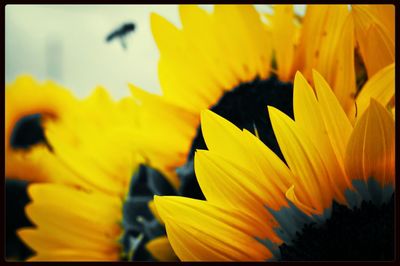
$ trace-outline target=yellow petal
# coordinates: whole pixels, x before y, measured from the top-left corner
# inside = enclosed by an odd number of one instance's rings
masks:
[[[316,60],[313,66],[327,80],[330,85],[334,83],[336,76],[336,70],[334,66],[339,62],[345,65],[346,63],[351,67],[347,68],[351,70],[353,61],[352,58],[338,58],[338,46],[339,46],[348,51],[353,51],[354,47],[354,43],[352,42],[341,43],[341,36],[344,31],[353,32],[350,24],[345,25],[346,19],[349,13],[348,6],[344,5],[331,5],[327,7],[326,16],[323,20],[323,27],[321,32],[317,32],[320,34],[320,43],[316,49],[316,54],[314,60]],[[308,77],[310,79],[311,69],[307,69]],[[345,27],[351,27],[346,29]]]
[[[169,170],[171,171],[185,163],[192,141],[196,134],[196,130],[199,124],[199,118],[197,114],[175,105],[166,99],[157,95],[151,94],[140,89],[130,84],[130,88],[133,94],[141,104],[142,111],[140,118],[140,132],[137,133],[136,138],[141,140],[136,143],[141,150],[142,155],[146,158],[153,167],[162,170]],[[171,182],[177,185],[178,179],[171,177]],[[135,139],[134,135],[131,139]]]
[[[151,14],[151,26],[154,38],[160,50],[159,73],[160,83],[165,96],[180,105],[192,110],[196,110],[206,108],[216,103],[221,94],[225,89],[220,87],[216,81],[219,75],[214,75],[207,67],[207,62],[199,54],[195,46],[190,46],[187,42],[183,33],[162,17],[155,14]],[[173,38],[174,42],[169,41]]]
[[[149,200],[148,206],[150,210],[153,215],[157,220],[160,224],[164,224],[164,223],[158,213],[154,202],[152,199],[150,202]]]
[[[293,178],[290,172],[287,168],[277,156],[257,138],[247,131],[243,132],[235,126],[225,119],[209,111],[202,111],[202,127],[203,135],[209,149],[212,153],[207,153],[215,159],[203,164],[205,165],[197,170],[204,173],[204,186],[200,185],[205,190],[213,188],[218,189],[226,186],[226,184],[218,184],[211,186],[207,185],[207,178],[211,182],[223,182],[229,180],[228,176],[240,183],[239,187],[245,186],[242,182],[256,182],[253,188],[249,188],[250,191],[261,189],[260,194],[265,195],[260,201],[268,204],[270,208],[277,209],[287,204],[284,198],[284,194],[291,183]],[[220,162],[224,165],[219,165],[215,171],[210,171],[209,164],[217,163],[217,158],[220,154]],[[225,193],[215,191],[210,193],[219,197]],[[218,178],[217,175],[229,175],[224,179]],[[226,164],[225,160],[228,160],[235,165]],[[233,196],[225,195],[228,201]],[[206,156],[204,152],[200,152],[199,156]],[[226,172],[223,173],[217,169],[221,169]],[[264,213],[261,211],[256,211],[256,213]],[[270,197],[264,197],[269,193]],[[211,178],[214,174],[216,178]],[[244,180],[236,180],[240,178]],[[234,206],[236,204],[231,202]]]
[[[259,234],[261,230],[251,217],[237,211],[230,209],[222,209],[207,202],[187,198],[175,197],[163,197],[155,196],[155,202],[158,212],[166,223],[167,236],[175,252],[180,259],[184,261],[202,260],[207,261],[223,261],[227,260],[236,261],[265,260],[272,257],[271,252],[264,246],[254,238]]]
[[[107,224],[116,224],[122,218],[120,210],[121,206],[121,200],[117,197],[110,196],[106,194],[95,192],[90,193],[67,186],[58,184],[44,183],[46,184],[34,184],[29,186],[28,191],[29,195],[34,203],[42,204],[49,203],[63,207],[74,206],[79,206],[79,208],[71,208],[71,213],[75,213],[94,220],[98,220],[100,224],[104,223]]]
[[[279,79],[283,81],[289,81],[292,77],[292,66],[294,58],[295,40],[295,32],[296,30],[294,22],[294,13],[292,5],[275,5],[274,8],[274,14],[271,18],[272,27],[272,38],[276,57],[278,72]]]
[[[247,31],[243,22],[241,13],[246,11],[242,11],[239,6],[233,5],[215,5],[213,17],[217,40],[225,49],[225,60],[228,60],[231,68],[237,78],[238,83],[249,81],[255,77],[257,64],[253,55],[251,39],[249,41],[248,31]]]
[[[352,180],[360,179],[366,181],[371,177],[377,180],[382,186],[388,184],[394,184],[395,180],[394,170],[395,148],[395,135],[394,120],[391,114],[380,104],[375,100],[371,98],[370,105],[357,122],[348,143],[346,153],[346,169],[349,176]]]
[[[116,195],[122,196],[127,191],[122,187],[123,183],[116,176],[117,172],[112,175],[110,175],[100,167],[98,163],[94,162],[92,158],[96,158],[96,153],[88,151],[88,153],[84,153],[65,142],[63,138],[53,131],[47,131],[47,137],[54,146],[54,152],[63,164],[82,181],[85,182],[87,188],[99,190]],[[126,178],[130,177],[130,173]]]
[[[159,261],[177,261],[178,259],[175,254],[167,238],[167,237],[164,236],[153,239],[146,244],[146,248],[151,254],[151,255]]]
[[[293,67],[293,71],[302,71],[307,80],[311,80],[311,69],[316,68],[324,76],[329,76],[328,81],[335,76],[331,72],[332,63],[336,60],[336,53],[337,39],[340,35],[343,23],[347,13],[348,13],[347,6],[343,5],[309,5],[307,8],[302,27],[298,50],[297,48],[296,52],[295,61]]]
[[[385,29],[387,29],[389,34],[389,36],[395,36],[395,5],[385,4],[381,4],[383,5],[370,5],[368,6],[370,11],[373,12],[380,22],[384,25]]]
[[[287,206],[287,203],[284,199],[284,195],[287,190],[293,183],[295,178],[290,170],[284,162],[258,138],[245,129],[242,136],[247,142],[246,146],[249,148],[251,154],[254,159],[254,166],[258,166],[263,173],[256,179],[260,179],[260,184],[265,186],[265,189],[269,190],[274,194],[273,199],[265,198],[265,201],[269,203],[268,207],[278,211],[282,207]]]
[[[351,15],[347,15],[347,17],[343,24],[341,33],[338,37],[337,45],[334,48],[334,57],[330,64],[322,61],[319,63],[329,65],[332,69],[330,79],[328,81],[332,86],[333,91],[346,112],[354,105],[354,98],[356,91],[356,84],[354,60],[354,46],[355,48],[354,25],[353,18]]]
[[[350,136],[352,131],[352,127],[349,120],[346,115],[346,114],[331,89],[328,83],[324,79],[317,71],[313,71],[313,76],[315,87],[316,92],[323,117],[328,134],[332,143],[333,148],[337,157],[342,161],[344,160],[344,156],[347,142]]]
[[[183,33],[189,41],[191,46],[195,46],[199,50],[199,54],[203,57],[214,76],[218,78],[215,81],[219,83],[222,88],[229,89],[234,87],[238,83],[232,72],[230,71],[228,63],[224,58],[224,53],[217,41],[215,33],[213,30],[213,21],[211,15],[207,13],[204,9],[194,5],[179,5],[179,11],[183,29]]]
[[[213,151],[222,155],[226,154],[233,160],[238,163],[244,166],[248,166],[253,164],[251,158],[247,154],[243,141],[242,134],[241,130],[227,120],[208,110],[204,110],[201,114],[201,127],[204,139],[208,149]]]
[[[262,222],[273,224],[273,220],[270,214],[266,211],[265,205],[273,205],[268,203],[273,202],[274,194],[267,190],[265,184],[261,184],[264,179],[231,162],[212,152],[208,151],[198,150],[195,155],[195,170],[196,176],[203,193],[208,201],[223,206],[228,206],[232,208],[236,207],[258,219]]]
[[[252,5],[240,5],[238,8],[245,30],[248,34],[247,37],[250,45],[250,49],[253,51],[252,55],[255,61],[255,72],[261,79],[265,79],[269,76],[270,72],[271,61],[272,55],[272,51],[271,38],[269,33],[265,29],[261,20],[260,15]]]
[[[287,190],[286,195],[287,199],[288,199],[295,204],[295,206],[299,208],[301,210],[306,214],[311,215],[320,215],[321,213],[312,208],[311,208],[299,200],[294,190],[295,186],[293,185]]]
[[[369,105],[370,101],[370,98],[374,98],[377,101],[384,106],[386,106],[391,103],[394,98],[395,92],[395,64],[390,64],[390,65],[382,69],[369,79],[362,89],[357,97],[356,102],[357,106],[353,106],[352,113],[356,113],[357,117],[361,117]]]
[[[320,183],[322,179],[325,189],[329,188],[334,194],[335,199],[342,203],[346,201],[342,192],[344,188],[348,186],[342,158],[338,158],[335,153],[330,140],[329,135],[330,134],[326,127],[321,109],[312,89],[300,72],[297,72],[295,77],[293,103],[296,125],[302,129],[312,142],[318,154],[320,161],[323,165],[319,166],[326,171],[320,173]],[[325,172],[328,176],[322,176]]]
[[[18,236],[31,248],[39,254],[45,253],[52,254],[56,253],[56,249],[74,249],[78,251],[81,250],[102,252],[107,254],[114,253],[118,252],[120,248],[117,242],[112,240],[107,243],[102,242],[98,243],[94,241],[89,242],[82,237],[77,239],[76,238],[66,237],[63,235],[54,235],[54,232],[37,229],[23,228],[17,231]],[[85,258],[85,255],[82,254],[81,259]]]
[[[382,68],[394,62],[395,49],[394,44],[395,44],[393,28],[388,27],[379,19],[383,16],[377,16],[377,14],[374,10],[375,6],[354,5],[352,8],[355,24],[356,35],[361,54],[363,58],[369,77],[373,76],[378,71]],[[391,17],[392,23],[394,23],[394,17]]]
[[[332,202],[332,193],[327,171],[321,157],[320,153],[304,129],[296,124],[286,115],[274,107],[269,106],[268,108],[273,129],[279,145],[282,152],[288,165],[297,179],[294,185],[302,192],[296,193],[302,202],[307,205],[314,208],[318,212],[322,213],[324,208],[329,207]]]

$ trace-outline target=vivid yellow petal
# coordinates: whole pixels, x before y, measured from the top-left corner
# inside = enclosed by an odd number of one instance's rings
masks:
[[[348,15],[342,26],[342,30],[340,36],[338,36],[337,44],[333,51],[334,55],[330,63],[321,61],[320,64],[325,64],[332,68],[330,79],[326,81],[332,85],[332,88],[337,98],[345,111],[348,112],[354,104],[354,98],[356,91],[356,84],[354,60],[354,49],[355,45],[354,28],[353,16]]]
[[[347,142],[350,136],[353,129],[351,124],[339,102],[335,95],[332,91],[328,83],[324,79],[317,71],[313,71],[313,78],[316,92],[326,128],[336,155],[343,162]]]
[[[349,176],[352,180],[360,179],[366,181],[371,177],[378,181],[383,186],[387,184],[394,184],[395,180],[395,162],[395,135],[394,120],[391,114],[380,104],[375,100],[371,98],[370,105],[357,122],[348,143],[346,153],[346,169]]]
[[[352,5],[352,13],[354,17],[355,24],[356,36],[360,49],[369,77],[373,76],[378,71],[382,68],[394,62],[395,49],[394,44],[395,44],[394,35],[394,24],[388,27],[386,22],[381,21],[382,16],[377,14],[374,6],[360,5]],[[386,14],[390,20],[394,23],[394,18],[393,13],[389,14]]]
[[[386,4],[378,5],[377,5],[373,4],[375,5],[370,5],[368,6],[370,11],[374,13],[374,14],[383,25],[388,30],[389,36],[395,36],[395,5]]]
[[[236,8],[239,10],[243,25],[248,34],[249,35],[245,35],[249,42],[251,51],[253,51],[252,56],[254,57],[255,63],[254,68],[255,66],[255,73],[262,79],[266,79],[270,74],[270,64],[272,56],[272,46],[270,41],[271,37],[265,29],[261,20],[260,15],[252,5],[241,5]]]
[[[246,82],[251,80],[255,77],[256,63],[255,58],[252,54],[251,40],[248,39],[247,31],[243,22],[240,7],[235,5],[215,5],[213,17],[217,40],[225,49],[226,56],[225,58],[229,63],[232,70],[234,72],[238,82]]]
[[[157,220],[160,224],[164,224],[164,223],[158,213],[154,202],[152,199],[150,202],[149,200],[148,206],[150,210],[153,215]]]
[[[294,185],[299,189],[297,194],[301,201],[310,207],[314,208],[317,212],[322,213],[324,208],[330,207],[333,197],[327,171],[321,157],[320,153],[303,128],[299,126],[291,119],[276,108],[269,106],[268,108],[273,129],[281,150],[289,167],[297,179]]]
[[[102,242],[98,243],[94,241],[87,242],[83,237],[75,239],[75,242],[70,242],[74,239],[70,237],[65,237],[65,235],[55,235],[54,232],[38,229],[24,228],[17,231],[20,238],[33,249],[39,254],[45,253],[55,253],[57,249],[68,249],[94,251],[106,253],[113,253],[118,252],[120,247],[116,241],[115,242],[111,240],[107,243]],[[82,256],[83,259],[86,256]]]
[[[199,54],[193,46],[189,46],[181,30],[179,30],[161,16],[155,14],[151,14],[151,24],[152,32],[161,54],[159,64],[159,77],[161,86],[164,93],[165,97],[178,104],[194,111],[200,109],[207,108],[215,103],[223,92],[225,90],[219,86],[215,80],[219,77],[215,75],[206,67],[206,61]],[[169,41],[174,38],[174,42]]]
[[[270,19],[271,23],[272,35],[273,44],[277,63],[277,68],[278,76],[281,81],[290,81],[292,73],[292,66],[294,58],[296,30],[294,22],[294,13],[292,5],[274,5],[274,15]]]
[[[247,154],[243,141],[242,134],[241,130],[227,120],[208,110],[204,110],[201,114],[201,127],[204,139],[208,149],[213,151],[222,155],[225,154],[229,155],[234,161],[239,163],[245,166],[252,165],[252,159]]]
[[[62,241],[67,244],[69,243],[80,242],[81,245],[91,249],[97,249],[106,250],[113,246],[114,243],[120,232],[116,231],[116,228],[109,228],[114,230],[111,235],[101,231],[101,228],[97,227],[96,221],[90,221],[86,219],[80,218],[76,215],[68,213],[68,208],[60,208],[59,206],[55,206],[51,204],[30,204],[25,209],[28,217],[34,224],[38,225],[37,234],[41,236],[56,236],[56,241]],[[39,246],[33,248],[40,249]]]
[[[96,157],[96,153],[88,151],[86,154],[67,143],[54,132],[49,130],[46,135],[54,146],[54,152],[67,169],[74,173],[80,179],[85,182],[87,188],[98,190],[115,195],[123,196],[126,192],[120,179],[116,175],[120,174],[116,172],[111,175],[104,171],[99,164],[95,162],[96,158],[101,159]],[[130,177],[131,173],[125,177]]]
[[[273,199],[274,195],[267,189],[265,184],[261,184],[264,179],[252,173],[230,161],[210,151],[198,150],[195,155],[195,170],[196,176],[203,193],[208,201],[219,205],[234,208],[236,207],[250,214],[261,221],[268,223],[273,224],[273,220],[270,214],[266,211],[265,205],[278,205],[270,202],[275,203]]]
[[[146,244],[146,249],[150,252],[153,257],[159,261],[177,261],[178,259],[173,250],[170,243],[169,242],[167,237],[164,236],[153,239]]]
[[[52,199],[53,203],[60,206],[80,206],[80,208],[71,211],[95,220],[99,220],[99,224],[104,223],[113,224],[117,223],[121,219],[122,219],[120,210],[121,206],[121,202],[119,198],[97,192],[89,193],[64,185],[58,184],[44,183],[46,184],[33,184],[29,186],[28,191],[29,195],[34,203],[44,204],[49,203],[49,199]]]
[[[329,76],[328,81],[335,76],[331,74],[332,67],[331,64],[335,61],[337,55],[335,50],[337,45],[337,40],[340,35],[346,14],[348,13],[347,6],[343,5],[309,5],[307,8],[302,27],[300,40],[299,41],[299,46],[296,51],[295,61],[293,65],[293,72],[298,71],[302,71],[307,80],[311,81],[311,69],[316,68],[324,76]]]
[[[395,64],[391,64],[382,69],[369,79],[365,85],[364,85],[356,99],[356,106],[352,107],[351,114],[357,114],[357,117],[361,117],[369,105],[370,101],[370,97],[374,99],[384,106],[387,106],[392,103],[395,93]],[[353,117],[353,115],[350,116]]]
[[[178,106],[163,98],[157,95],[151,94],[140,89],[130,84],[130,88],[133,94],[140,103],[140,107],[142,111],[140,115],[140,131],[131,137],[133,141],[136,138],[141,140],[137,144],[141,150],[142,154],[151,166],[164,172],[173,171],[177,167],[183,165],[186,161],[187,157],[192,141],[196,134],[196,130],[199,124],[199,119],[198,115]],[[178,185],[178,179],[170,174],[172,184]]]
[[[128,143],[124,141],[130,138],[130,132],[122,131],[117,128],[103,129],[100,134],[96,131],[96,126],[87,131],[88,135],[81,134],[73,142],[66,141],[65,134],[66,129],[62,126],[49,126],[46,130],[46,137],[51,142],[54,147],[54,152],[67,167],[72,167],[71,171],[74,171],[83,176],[89,172],[99,177],[104,176],[103,180],[110,179],[114,182],[116,186],[120,186],[120,193],[125,193],[123,188],[129,184],[131,175],[136,166],[135,154],[136,148],[133,141]],[[75,165],[84,164],[85,166],[81,168]],[[85,179],[92,178],[87,175]],[[73,135],[74,131],[69,133]],[[77,157],[80,161],[76,161]]]
[[[310,207],[299,200],[299,199],[296,195],[295,191],[294,190],[295,186],[293,185],[287,190],[286,195],[287,199],[289,199],[293,204],[305,213],[311,215],[315,215],[313,214],[320,215],[321,213]]]
[[[338,51],[338,46],[341,46],[343,50],[353,51],[354,47],[354,43],[352,42],[341,43],[341,36],[345,30],[352,33],[351,23],[345,24],[347,18],[349,14],[348,5],[331,5],[326,7],[326,17],[323,18],[323,27],[321,32],[318,32],[320,39],[320,44],[316,47],[315,56],[313,66],[320,73],[325,77],[329,84],[333,84],[336,78],[336,71],[335,66],[337,62],[343,65],[347,64],[350,65],[349,70],[353,66],[353,62],[352,58],[339,58]],[[307,77],[310,78],[312,69],[306,69]],[[317,13],[319,8],[315,7]],[[309,7],[313,9],[313,6]],[[346,29],[345,27],[351,27]]]
[[[273,209],[278,210],[282,207],[287,206],[287,203],[284,199],[284,195],[287,190],[293,183],[295,179],[292,173],[285,163],[270,149],[258,138],[248,131],[244,129],[243,137],[247,142],[246,147],[251,148],[249,153],[250,153],[254,159],[254,165],[259,167],[262,171],[261,177],[259,176],[260,183],[263,185],[273,193],[273,199],[266,198],[265,201],[269,203],[268,207]]]
[[[207,202],[187,198],[175,197],[163,197],[155,196],[155,202],[158,212],[166,223],[167,236],[175,252],[180,259],[184,261],[204,260],[205,261],[224,261],[228,260],[233,261],[265,260],[272,257],[271,252],[259,242],[254,237],[260,234],[263,230],[250,216],[231,209],[222,209]]]
[[[221,60],[223,57],[223,51],[217,41],[213,30],[213,24],[212,15],[207,13],[205,10],[195,5],[179,5],[179,12],[182,24],[183,33],[189,41],[191,46],[195,46],[199,50],[199,54],[205,59],[210,70],[216,78],[215,81],[219,83],[221,87],[226,89],[234,87],[237,82],[226,60]]]
[[[312,89],[300,72],[297,72],[295,77],[294,88],[293,104],[295,120],[298,127],[302,129],[312,142],[320,159],[319,163],[324,164],[320,166],[325,171],[320,173],[320,181],[322,186],[332,191],[336,200],[342,203],[346,202],[345,198],[342,192],[345,187],[348,187],[346,176],[342,159],[337,157],[332,146],[329,136],[319,104]],[[328,175],[323,176],[324,173]]]

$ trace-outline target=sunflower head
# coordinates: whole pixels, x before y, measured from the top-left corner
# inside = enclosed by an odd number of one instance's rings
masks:
[[[206,201],[177,197],[154,197],[157,210],[164,222],[172,247],[181,260],[267,260],[271,259],[296,260],[337,260],[388,259],[393,256],[393,238],[394,146],[394,118],[382,104],[373,99],[353,126],[325,79],[317,72],[313,70],[314,89],[307,81],[303,75],[298,72],[295,77],[293,102],[294,120],[274,107],[268,107],[271,123],[286,163],[255,136],[246,130],[242,131],[226,120],[209,111],[202,111],[202,131],[209,151],[197,150],[195,157],[195,172]],[[325,238],[328,234],[334,241],[346,241],[336,249],[337,253],[331,252],[333,248]],[[354,243],[349,242],[346,237],[351,233],[355,235]],[[376,241],[382,248],[373,248]],[[315,245],[306,241],[315,241]],[[371,228],[376,228],[374,234]]]
[[[24,178],[30,180],[46,180],[47,178],[40,169],[36,165],[40,157],[45,157],[49,155],[51,147],[47,140],[44,132],[45,124],[53,123],[57,123],[63,120],[76,106],[76,100],[68,90],[50,81],[40,83],[29,76],[21,76],[13,83],[6,85],[5,120],[5,140],[6,162],[6,177]]]

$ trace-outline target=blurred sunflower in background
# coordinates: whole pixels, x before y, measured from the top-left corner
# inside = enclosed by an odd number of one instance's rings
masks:
[[[304,17],[295,14],[291,5],[273,5],[273,14],[259,14],[251,5],[215,5],[212,13],[192,5],[183,5],[178,8],[183,28],[178,28],[159,15],[151,14],[152,33],[160,51],[158,71],[162,92],[161,96],[146,92],[130,84],[133,96],[141,107],[141,148],[150,172],[159,171],[174,187],[175,191],[168,190],[168,194],[153,193],[157,195],[179,195],[199,199],[205,198],[195,176],[193,160],[195,149],[206,149],[200,126],[200,111],[209,109],[241,128],[251,131],[280,158],[285,160],[274,134],[266,107],[272,105],[293,118],[293,81],[296,71],[301,71],[312,85],[312,69],[316,69],[327,81],[351,123],[367,109],[370,97],[374,98],[384,106],[394,109],[394,6],[379,6],[315,5],[308,5]],[[143,179],[153,179],[152,174],[142,174]],[[369,44],[365,44],[364,35],[368,36]],[[370,48],[384,46],[382,50]],[[155,208],[150,201],[150,207]]]
[[[165,223],[168,237],[175,252],[181,260],[188,261],[204,260],[208,261],[323,260],[394,260],[394,235],[395,143],[394,116],[382,105],[372,98],[369,105],[353,126],[328,84],[316,70],[313,75],[315,93],[302,74],[297,73],[294,83],[294,120],[273,106],[268,107],[273,128],[286,163],[249,131],[241,130],[225,119],[210,111],[204,111],[201,116],[203,133],[208,150],[198,150],[195,155],[195,166],[196,176],[207,201],[173,196],[155,196],[156,210]]]
[[[131,258],[142,236],[131,231],[124,215],[124,202],[129,201],[128,192],[132,175],[136,170],[140,157],[135,151],[135,147],[128,145],[122,132],[133,131],[138,127],[136,119],[138,110],[132,99],[125,98],[117,102],[112,101],[106,90],[102,88],[96,88],[90,96],[82,100],[76,99],[65,89],[51,82],[40,84],[30,77],[21,77],[6,87],[6,141],[7,229],[7,257],[11,259],[24,259],[44,261],[51,260],[115,260]],[[15,236],[16,229],[19,236],[31,249],[24,248]],[[19,208],[13,209],[17,202]],[[23,214],[24,206],[27,218]],[[28,96],[21,99],[21,95]]]

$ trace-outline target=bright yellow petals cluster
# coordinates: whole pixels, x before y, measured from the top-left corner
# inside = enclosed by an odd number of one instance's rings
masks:
[[[178,8],[183,28],[178,28],[159,15],[152,14],[151,21],[152,32],[160,52],[159,71],[159,78],[162,89],[162,96],[144,92],[132,85],[132,90],[143,110],[144,116],[141,120],[143,144],[142,150],[151,165],[165,173],[175,185],[178,181],[173,170],[185,163],[193,139],[200,122],[200,112],[216,104],[224,93],[233,89],[241,83],[252,81],[258,77],[262,79],[268,78],[272,72],[276,72],[281,81],[292,81],[297,70],[303,71],[308,79],[311,79],[311,69],[315,68],[328,79],[346,112],[352,107],[355,90],[354,55],[354,33],[353,18],[348,7],[344,5],[324,6],[309,6],[303,21],[299,22],[293,11],[293,6],[278,5],[274,7],[274,14],[266,17],[268,22],[263,24],[263,19],[252,5],[215,5],[214,11],[210,13],[197,6],[183,5]],[[271,64],[273,57],[277,64],[277,69],[272,69]]]
[[[364,61],[368,76],[372,76],[382,68],[394,62],[395,56],[395,5],[352,5],[352,12],[355,23],[355,29],[357,44]]]
[[[122,233],[121,223],[122,215],[122,202],[128,190],[130,179],[140,159],[131,140],[127,142],[130,137],[129,132],[134,132],[138,125],[136,118],[138,110],[132,98],[125,98],[116,103],[112,100],[105,89],[99,87],[87,98],[79,100],[72,96],[67,90],[51,82],[40,84],[29,77],[21,77],[6,88],[6,176],[40,183],[29,185],[28,192],[32,201],[26,208],[26,214],[36,227],[21,229],[18,233],[22,240],[37,252],[30,260],[117,260],[120,256],[121,248],[118,241]],[[51,149],[41,144],[34,145],[26,149],[14,149],[10,143],[10,136],[17,121],[28,115],[42,114],[42,126]]]
[[[178,28],[159,15],[151,14],[151,29],[160,53],[158,72],[163,95],[154,95],[130,84],[132,96],[114,102],[104,88],[98,87],[89,97],[78,100],[66,89],[52,82],[40,83],[29,77],[21,77],[6,87],[6,127],[5,131],[6,177],[31,181],[28,191],[32,201],[26,208],[26,214],[37,227],[21,229],[18,234],[36,253],[30,260],[117,260],[121,258],[122,208],[132,175],[139,163],[143,163],[162,172],[177,189],[180,183],[175,169],[185,164],[191,144],[200,125],[208,150],[196,151],[194,164],[197,180],[207,201],[178,197],[156,197],[148,206],[166,227],[168,237],[157,238],[147,244],[148,251],[159,260],[175,260],[174,252],[183,261],[244,261],[277,259],[276,248],[285,241],[275,231],[287,227],[275,215],[294,207],[312,219],[329,214],[333,200],[350,207],[349,193],[359,194],[356,182],[366,184],[372,179],[382,188],[394,186],[394,42],[394,5],[309,5],[303,18],[296,17],[292,5],[275,5],[271,15],[260,15],[252,5],[215,5],[212,13],[193,5],[181,5],[179,11],[182,27]],[[266,106],[280,148],[286,163],[249,131],[239,129],[230,122],[208,110],[226,93],[243,83],[268,78],[275,74],[280,81],[294,83],[294,120],[275,108]],[[40,113],[42,126],[51,149],[42,143],[26,149],[15,149],[10,143],[15,124],[24,117]],[[355,51],[360,54],[369,78],[361,89],[356,86]]]
[[[313,72],[315,86],[314,90],[300,73],[296,74],[294,89],[294,121],[278,110],[272,107],[268,108],[274,131],[287,164],[283,163],[275,154],[258,139],[246,130],[242,131],[226,120],[206,110],[202,115],[202,130],[209,151],[197,151],[195,158],[195,169],[198,180],[207,201],[202,201],[179,197],[156,197],[155,202],[158,212],[164,221],[171,244],[179,258],[186,261],[199,260],[265,260],[273,258],[273,249],[269,249],[261,244],[260,239],[266,239],[276,246],[283,242],[275,233],[274,228],[286,226],[278,223],[267,210],[279,211],[287,207],[290,202],[309,217],[322,215],[330,208],[333,200],[349,206],[345,195],[346,191],[354,191],[353,182],[359,180],[366,183],[371,176],[377,181],[382,188],[387,185],[394,186],[394,118],[383,106],[373,99],[367,109],[359,118],[353,128],[343,109],[328,84],[319,73]]]

